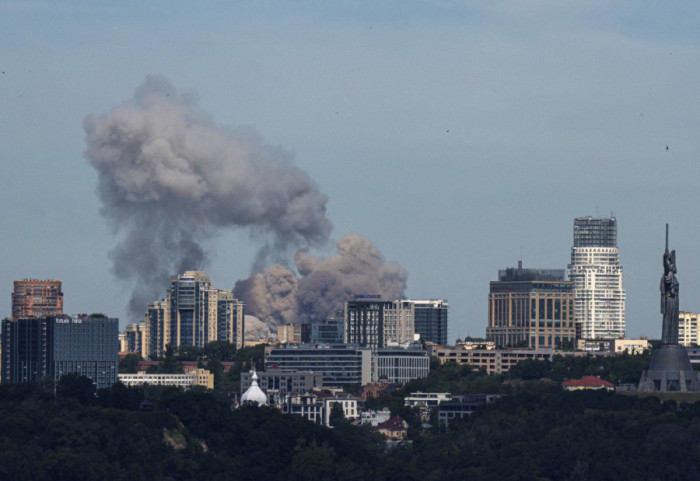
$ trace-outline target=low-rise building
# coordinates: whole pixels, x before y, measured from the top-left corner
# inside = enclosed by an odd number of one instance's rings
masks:
[[[555,350],[550,348],[540,349],[461,349],[453,347],[449,347],[431,346],[429,353],[432,356],[436,356],[441,363],[449,362],[453,362],[464,365],[470,365],[476,368],[483,368],[489,374],[501,374],[509,371],[511,367],[524,360],[529,359],[550,360]]]
[[[188,389],[194,386],[201,386],[210,389],[214,389],[214,375],[208,370],[197,368],[183,374],[172,374],[154,373],[150,374],[142,371],[135,374],[131,373],[122,373],[118,374],[118,380],[126,386],[138,386],[146,384],[160,386],[172,386],[181,387],[184,389]]]
[[[428,393],[416,392],[411,394],[408,396],[404,397],[404,405],[412,407],[416,406],[421,407],[433,408],[441,404],[442,402],[449,401],[453,396],[449,393]]]
[[[359,424],[368,424],[374,427],[389,420],[391,416],[390,408],[384,408],[378,411],[370,410],[364,411],[360,413]]]
[[[315,388],[323,386],[323,374],[318,372],[290,372],[279,369],[271,368],[265,371],[257,372],[258,384],[265,392],[276,390],[281,396],[291,392],[296,393],[303,393],[311,390]],[[251,384],[252,372],[245,372],[240,374],[241,384],[241,393],[249,388]]]
[[[334,405],[339,405],[343,410],[343,414],[347,420],[351,420],[358,419],[360,415],[358,408],[357,399],[339,390],[337,391],[322,389],[317,389],[313,391],[301,394],[299,393],[289,393],[284,397],[283,408],[284,412],[301,416],[308,420],[330,426],[330,415]]]
[[[372,354],[376,365],[374,380],[380,382],[397,383],[404,384],[413,379],[419,379],[427,377],[429,373],[430,363],[430,359],[426,351],[419,348],[386,348],[377,350]]]
[[[454,396],[449,400],[440,403],[438,407],[438,418],[439,422],[449,426],[450,421],[456,418],[462,418],[470,415],[480,407],[500,397],[500,395],[490,394],[474,394],[470,395],[460,395]]]
[[[403,418],[396,416],[376,426],[375,430],[390,439],[397,440],[403,440],[407,437],[408,425]]]
[[[641,339],[617,339],[613,340],[613,352],[616,354],[621,354],[626,352],[633,355],[642,354],[649,349],[649,343],[648,339],[643,338]]]

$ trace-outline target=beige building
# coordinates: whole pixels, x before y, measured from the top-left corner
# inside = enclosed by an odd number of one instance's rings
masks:
[[[277,333],[279,342],[284,344],[289,343],[293,343],[298,344],[302,342],[302,326],[293,324],[286,324],[277,326]]]
[[[526,347],[531,349],[558,348],[565,342],[573,343],[575,339],[574,306],[574,295],[572,283],[564,280],[564,270],[523,269],[520,261],[517,268],[511,268],[499,271],[499,280],[490,282],[490,290],[488,300],[488,325],[485,336],[499,347]]]
[[[452,362],[463,365],[470,365],[476,368],[484,368],[488,374],[501,374],[507,372],[511,367],[524,360],[529,359],[551,360],[554,350],[547,348],[535,350],[521,349],[496,349],[492,350],[484,349],[462,349],[437,346],[439,347],[431,347],[429,352],[431,356],[436,356],[441,363]]]
[[[649,344],[648,339],[613,339],[613,352],[616,354],[621,354],[625,352],[636,355],[637,354],[641,354],[645,351],[649,349]]]
[[[686,347],[691,347],[699,345],[698,335],[700,320],[700,314],[686,311],[681,311],[679,314],[679,319],[678,340],[680,344]]]

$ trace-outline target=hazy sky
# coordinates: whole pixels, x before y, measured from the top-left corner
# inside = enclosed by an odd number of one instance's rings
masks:
[[[693,2],[629,1],[435,1],[323,1],[155,2],[0,1],[0,159],[0,313],[10,316],[12,280],[26,278],[62,279],[66,312],[105,312],[126,322],[126,307],[132,286],[114,279],[108,254],[121,238],[100,215],[96,172],[85,158],[85,116],[104,113],[130,99],[148,74],[163,75],[181,92],[192,92],[218,126],[253,126],[266,142],[292,152],[295,165],[308,173],[327,197],[333,240],[357,232],[373,240],[387,259],[407,269],[409,298],[447,298],[450,304],[450,338],[485,335],[489,281],[496,280],[498,270],[523,262],[525,267],[565,268],[570,260],[574,216],[616,216],[627,301],[627,335],[661,337],[658,295],[666,221],[670,224],[671,247],[677,250],[681,310],[700,311],[700,135],[700,7]],[[216,287],[227,288],[250,275],[257,247],[246,230],[223,230],[206,246],[215,253],[207,271]]]

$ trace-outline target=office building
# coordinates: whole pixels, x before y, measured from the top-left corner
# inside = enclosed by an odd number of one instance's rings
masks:
[[[619,260],[619,251],[617,245],[617,222],[615,218],[599,218],[583,217],[574,219],[574,243],[571,253],[571,263],[568,267],[569,280],[573,282],[574,294],[574,316],[578,337],[589,340],[625,338],[625,306],[626,294],[623,288],[623,272]]]
[[[16,319],[3,319],[2,324],[2,383],[33,382],[49,374],[49,344],[47,318],[39,317],[20,318]]]
[[[407,349],[399,348],[385,348],[381,349],[377,349],[373,354],[375,366],[375,376],[374,381],[379,382],[383,382],[404,384],[413,379],[425,378],[429,375],[430,359],[426,351],[419,348],[411,348]]]
[[[271,368],[261,372],[257,372],[259,387],[267,393],[274,391],[282,395],[289,393],[303,393],[309,391],[314,388],[323,386],[323,374],[318,372],[291,372],[276,368]],[[241,372],[240,377],[241,391],[243,392],[249,388],[252,384],[252,372]]]
[[[14,281],[14,289],[12,295],[12,318],[15,319],[33,317],[38,317],[55,316],[63,314],[63,295],[61,287],[63,283],[59,280],[47,280],[26,279]]]
[[[343,343],[343,321],[342,316],[338,318],[331,318],[310,324],[310,338],[308,342],[312,344],[338,344]]]
[[[488,298],[488,325],[485,336],[499,347],[525,347],[533,349],[548,348],[560,348],[563,343],[569,343],[573,346],[575,338],[574,307],[574,295],[572,282],[564,280],[564,270],[546,269],[523,269],[520,261],[517,268],[510,268],[498,271],[499,280],[490,282],[490,290]]]
[[[94,316],[61,316],[22,318],[15,320],[5,319],[2,324],[3,338],[3,349],[2,378],[3,382],[31,382],[48,375],[57,382],[64,374],[75,373],[89,377],[97,389],[111,387],[117,379],[119,342],[118,341],[118,319]]]
[[[420,339],[426,342],[431,342],[440,345],[447,345],[448,340],[448,304],[446,300],[412,300],[414,308],[414,317],[415,333],[420,335]]]
[[[266,372],[285,371],[291,373],[303,374],[304,372],[321,373],[323,387],[340,387],[351,384],[366,384],[380,381],[404,384],[412,379],[428,377],[430,358],[425,350],[418,348],[385,348],[373,350],[364,348],[357,348],[351,345],[328,345],[288,344],[283,347],[275,348],[267,347],[265,360]],[[242,373],[242,384],[246,376]],[[311,382],[308,378],[305,382]]]
[[[320,345],[288,344],[281,348],[265,347],[265,370],[276,369],[291,372],[314,372],[323,374],[323,387],[341,387],[347,385],[358,384],[363,385],[372,381],[372,352],[368,349],[361,349],[346,345]]]
[[[414,306],[411,300],[384,301],[377,299],[347,301],[344,305],[344,343],[375,349],[390,346],[407,345],[415,340]]]

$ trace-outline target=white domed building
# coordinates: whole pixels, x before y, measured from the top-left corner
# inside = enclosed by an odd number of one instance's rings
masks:
[[[266,406],[268,401],[266,395],[259,386],[257,382],[258,378],[254,368],[253,373],[251,379],[251,385],[242,395],[240,400],[241,404],[251,403],[255,403],[259,406]]]

